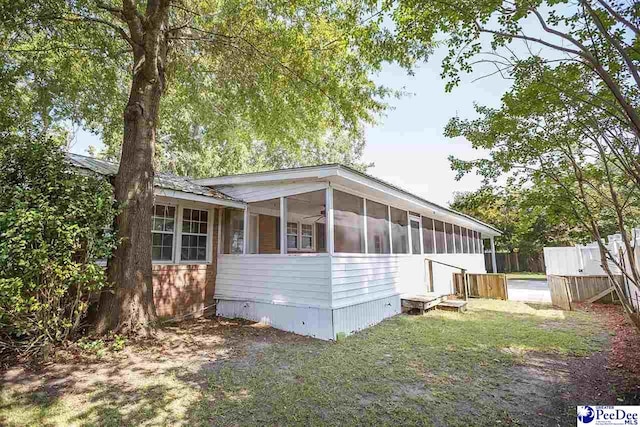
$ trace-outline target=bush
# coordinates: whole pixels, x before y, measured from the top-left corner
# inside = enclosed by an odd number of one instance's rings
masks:
[[[106,271],[96,262],[108,258],[113,250],[114,239],[107,229],[112,225],[116,211],[112,188],[108,181],[102,177],[82,173],[69,165],[58,141],[52,138],[29,138],[25,136],[13,135],[4,139],[0,147],[0,359],[12,355],[30,356],[41,355],[53,344],[66,340],[80,327],[87,311],[90,295],[106,286]]]

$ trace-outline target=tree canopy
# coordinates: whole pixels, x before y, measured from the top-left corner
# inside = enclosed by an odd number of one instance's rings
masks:
[[[363,125],[375,122],[387,107],[385,99],[398,93],[374,83],[371,77],[385,61],[395,61],[407,67],[430,51],[423,45],[398,40],[383,24],[383,14],[373,5],[360,1],[338,2],[307,0],[291,2],[170,1],[167,19],[168,49],[165,70],[165,83],[158,122],[156,164],[164,170],[199,176],[335,161],[362,167]],[[121,21],[122,5],[112,1],[17,1],[0,4],[0,55],[4,66],[0,69],[1,113],[5,124],[18,118],[48,126],[73,123],[99,134],[106,146],[105,155],[118,159],[123,136],[122,113],[130,90],[133,61],[130,30]],[[143,15],[146,3],[137,1],[135,13]]]

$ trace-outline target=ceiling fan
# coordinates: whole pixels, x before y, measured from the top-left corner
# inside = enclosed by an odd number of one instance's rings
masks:
[[[322,205],[322,208],[320,212],[320,215],[313,215],[305,217],[303,217],[303,219],[316,218],[314,221],[314,223],[318,222],[321,219],[325,217],[326,213],[326,205]]]

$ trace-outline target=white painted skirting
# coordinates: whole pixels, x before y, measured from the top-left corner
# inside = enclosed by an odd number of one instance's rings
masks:
[[[324,308],[290,306],[251,301],[217,300],[216,315],[231,318],[241,318],[263,323],[282,330],[326,340],[336,339],[337,334],[351,335],[353,333],[374,325],[389,317],[401,313],[399,294],[389,297],[337,309],[333,310]]]
[[[399,294],[389,297],[354,305],[349,306],[333,310],[333,323],[334,335],[341,333],[348,335],[374,325],[389,317],[399,314],[401,311],[401,303]]]
[[[249,301],[217,300],[216,315],[231,318],[241,318],[263,323],[279,329],[325,340],[334,339],[332,323],[331,309],[308,307],[300,307]]]

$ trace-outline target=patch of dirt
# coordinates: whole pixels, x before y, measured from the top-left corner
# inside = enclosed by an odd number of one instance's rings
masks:
[[[272,345],[279,343],[308,343],[314,339],[278,330],[253,322],[237,319],[212,318],[191,320],[160,328],[154,338],[127,342],[125,349],[120,352],[109,352],[101,358],[81,351],[76,346],[60,349],[53,360],[37,368],[15,366],[0,374],[0,383],[19,393],[39,392],[45,394],[51,399],[66,393],[81,394],[109,384],[117,384],[119,389],[135,387],[145,382],[149,377],[171,374],[176,374],[193,385],[206,387],[206,379],[198,372],[214,369],[223,362],[230,361],[235,365],[250,365],[261,352]]]
[[[605,362],[594,370],[602,370],[605,365],[610,383],[618,395],[616,400],[617,404],[640,404],[640,332],[629,320],[620,306],[611,304],[592,304],[580,306],[580,309],[596,314],[602,320],[605,328],[612,333],[610,348]],[[597,388],[597,374],[593,374],[589,385]]]
[[[609,343],[603,351],[594,353],[587,357],[566,357],[555,354],[527,352],[519,365],[512,367],[507,374],[511,380],[501,396],[510,408],[508,412],[530,416],[533,410],[537,416],[536,420],[529,419],[528,425],[567,425],[575,423],[575,407],[582,404],[605,405],[640,404],[640,334],[628,320],[620,306],[599,304],[581,306],[577,309],[593,313],[602,322],[603,332],[610,335]]]

